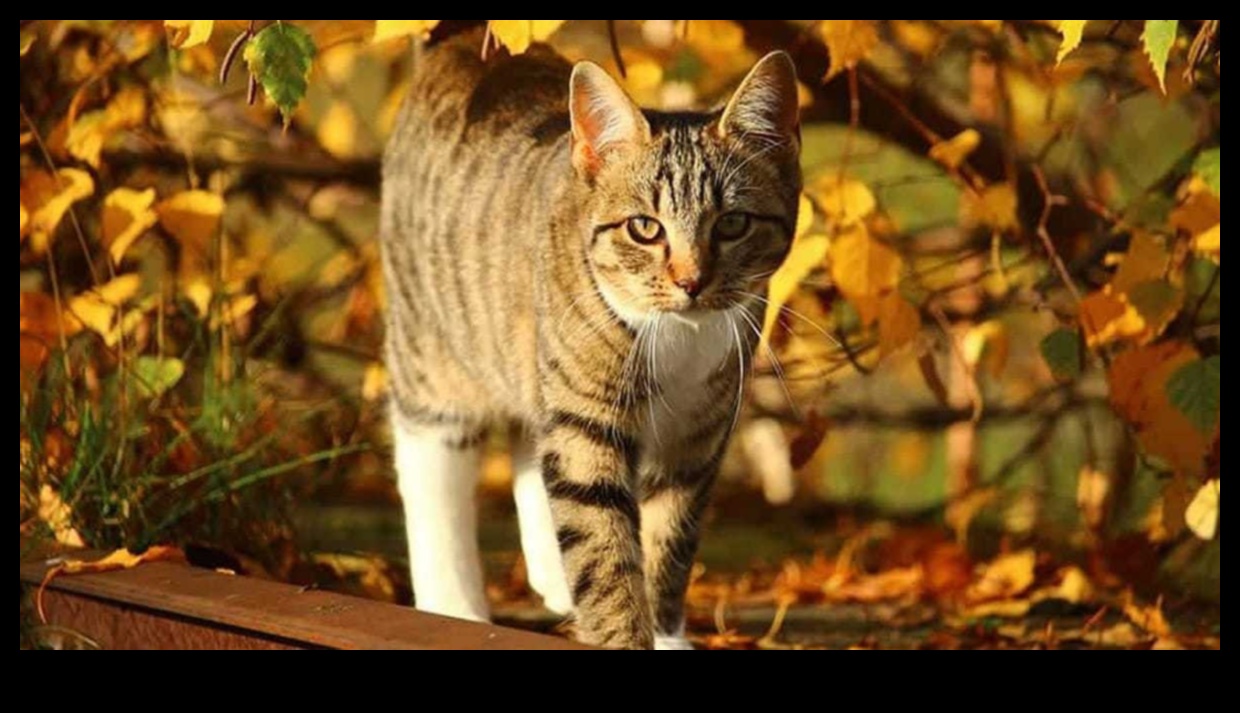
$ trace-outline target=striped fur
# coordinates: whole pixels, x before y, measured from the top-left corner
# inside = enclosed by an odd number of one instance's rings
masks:
[[[598,67],[574,68],[543,47],[516,58],[478,59],[476,36],[435,47],[423,57],[386,156],[381,236],[389,299],[387,357],[393,390],[392,412],[397,431],[435,439],[429,452],[477,453],[485,429],[517,423],[534,442],[551,506],[558,542],[582,641],[612,648],[643,649],[683,631],[683,599],[708,493],[728,440],[754,348],[767,281],[790,249],[800,188],[795,79],[787,57],[774,55],[759,65],[725,112],[670,114],[637,111]],[[398,463],[406,501],[431,491],[425,479],[467,477],[456,473],[414,473],[421,465]],[[652,245],[635,241],[629,220],[639,217],[656,219],[664,232]],[[720,240],[720,216],[743,212],[745,235]],[[439,541],[436,523],[410,523],[411,540]],[[440,612],[481,619],[483,607],[436,604]],[[422,570],[417,594],[443,589]],[[473,568],[462,566],[454,587],[472,587]],[[415,547],[415,564],[437,560]],[[466,461],[459,457],[427,457],[426,463]]]

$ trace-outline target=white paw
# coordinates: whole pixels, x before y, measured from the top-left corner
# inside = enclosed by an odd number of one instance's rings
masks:
[[[658,636],[655,641],[655,651],[691,651],[695,650],[692,644],[686,639],[682,637],[670,637]]]

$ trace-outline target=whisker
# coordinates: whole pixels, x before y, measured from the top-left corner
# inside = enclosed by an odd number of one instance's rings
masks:
[[[804,315],[786,306],[782,306],[779,311],[786,312],[792,316],[800,319],[818,331],[832,343],[837,348],[843,349],[843,344],[836,338],[815,322]],[[742,293],[763,303],[769,308],[772,303],[767,299],[751,293]]]
[[[763,342],[761,329],[752,316],[741,307],[739,314],[748,324],[759,343],[762,343],[768,356],[771,358],[772,366],[794,416],[800,418],[799,410],[791,394],[783,367],[777,355],[770,345]]]

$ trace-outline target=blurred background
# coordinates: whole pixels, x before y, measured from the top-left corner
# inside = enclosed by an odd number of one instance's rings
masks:
[[[23,546],[41,539],[105,550],[175,544],[201,565],[408,603],[402,518],[389,458],[376,229],[380,155],[422,44],[487,23],[486,54],[521,53],[535,40],[608,67],[644,107],[679,109],[718,105],[765,51],[787,49],[803,81],[805,196],[794,254],[774,280],[761,357],[710,519],[691,598],[695,640],[706,647],[1055,647],[1214,648],[1220,646],[1221,21],[681,21],[100,21],[20,20],[20,521]],[[498,616],[525,627],[556,628],[525,584],[510,496],[505,434],[496,434],[485,470],[482,537]]]

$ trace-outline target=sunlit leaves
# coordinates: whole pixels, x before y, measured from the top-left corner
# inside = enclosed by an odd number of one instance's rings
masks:
[[[982,140],[981,134],[975,129],[967,129],[951,139],[937,143],[930,149],[929,156],[949,170],[954,171],[960,168],[976,150],[980,147]]]
[[[59,492],[49,484],[44,484],[40,490],[39,497],[38,517],[52,532],[57,543],[70,548],[85,548],[85,543],[80,534],[72,525],[72,510],[63,500]]]
[[[412,37],[416,39],[425,39],[442,20],[376,20],[373,40],[375,43],[402,37]]]
[[[263,30],[247,44],[244,55],[251,74],[259,81],[270,100],[280,111],[287,126],[291,119],[292,114],[307,92],[309,75],[316,50],[315,42],[308,33],[293,24],[278,22]]]
[[[533,43],[547,41],[567,20],[489,20],[489,27],[490,33],[494,40],[507,49],[511,54],[516,55],[522,54],[528,50]]]
[[[784,307],[806,278],[824,265],[831,241],[824,234],[810,234],[813,224],[814,215],[813,208],[808,199],[801,197],[796,239],[788,257],[780,268],[771,279],[764,331],[764,340],[768,341]]]
[[[1204,434],[1211,434],[1218,423],[1221,415],[1221,357],[1217,356],[1187,364],[1172,375],[1167,384],[1167,394],[1172,404]]]
[[[110,101],[105,109],[89,112],[78,117],[69,130],[65,146],[71,155],[98,170],[101,164],[101,155],[108,141],[120,132],[141,126],[147,118],[147,102],[145,92],[137,87],[130,87],[121,91]]]
[[[126,188],[120,188],[108,195],[103,204],[101,223],[101,237],[114,263],[120,263],[131,246],[158,222],[158,217],[152,207],[156,198],[155,190],[138,191]]]
[[[1146,53],[1162,88],[1166,93],[1166,74],[1171,52],[1177,37],[1179,20],[1147,20],[1142,37],[1142,42]]]
[[[58,171],[54,176],[41,171],[28,171],[22,187],[22,202],[32,211],[28,228],[31,249],[37,254],[45,252],[52,238],[65,216],[74,204],[93,195],[95,186],[90,174],[77,169],[67,168]]]
[[[849,179],[841,179],[832,175],[817,182],[808,190],[816,198],[831,228],[837,229],[856,226],[875,212],[877,208],[877,201],[873,193],[864,183]]]
[[[882,298],[897,287],[903,263],[899,255],[895,250],[876,238],[863,226],[858,225],[844,232],[835,242],[832,252],[832,265],[831,274],[836,285],[858,312],[864,326],[872,325],[880,317],[880,306]]]
[[[125,275],[72,299],[68,306],[68,315],[82,327],[100,336],[108,347],[115,347],[123,336],[122,307],[137,295],[142,283],[139,275]]]
[[[862,62],[878,47],[879,39],[877,20],[821,20],[820,25],[820,33],[829,51],[831,63],[828,73],[825,79],[829,80],[846,71],[854,69]]]
[[[1217,536],[1219,529],[1221,502],[1221,481],[1216,479],[1208,481],[1198,492],[1190,504],[1186,512],[1186,523],[1188,527],[1199,539],[1207,541],[1213,540]]]
[[[224,208],[224,199],[217,194],[199,190],[193,190],[178,194],[160,203],[155,209],[161,227],[184,245],[202,251],[216,235]]]
[[[207,43],[210,39],[214,30],[215,20],[164,20],[165,26],[169,34],[171,44],[175,47],[182,49],[188,49]]]
[[[1061,63],[1074,51],[1081,45],[1088,20],[1059,20],[1059,30],[1063,38],[1057,57],[1057,63]]]

